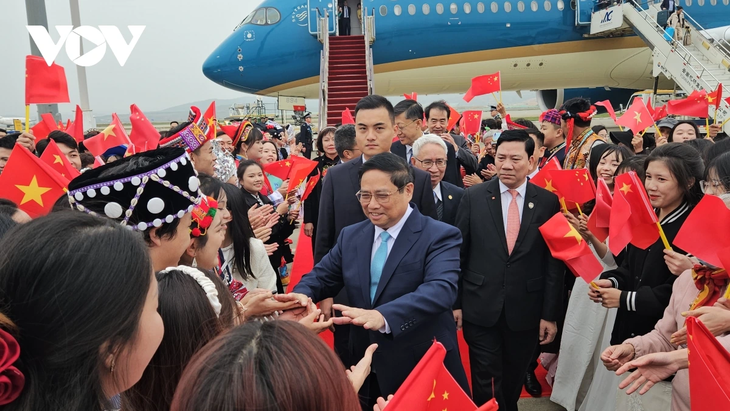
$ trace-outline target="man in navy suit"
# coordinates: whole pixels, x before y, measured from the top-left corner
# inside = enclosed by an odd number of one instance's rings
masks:
[[[432,189],[437,211],[437,219],[451,225],[455,225],[457,211],[463,194],[464,190],[448,182],[443,181],[445,172],[448,168],[447,145],[442,138],[436,135],[426,134],[415,141],[413,145],[413,156],[411,160],[414,167],[430,173]]]
[[[343,288],[349,300],[349,305],[336,304],[332,307],[343,315],[335,319],[335,324],[351,324],[350,346],[352,358],[361,358],[370,344],[377,343],[378,348],[373,357],[371,374],[360,393],[372,405],[378,396],[394,393],[430,347],[434,338],[445,346],[447,353],[444,364],[465,391],[469,390],[458,350],[456,328],[451,309],[456,299],[459,273],[461,236],[456,228],[422,215],[411,201],[414,193],[414,170],[402,159],[391,153],[384,153],[372,157],[360,167],[357,198],[368,220],[343,229],[331,251],[303,278],[293,291],[317,301],[333,297]]]

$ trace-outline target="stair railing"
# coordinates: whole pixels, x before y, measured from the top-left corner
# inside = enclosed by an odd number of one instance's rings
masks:
[[[373,61],[372,48],[371,46],[375,39],[375,8],[372,9],[372,14],[368,16],[367,8],[363,8],[362,25],[364,40],[367,79],[368,91],[368,95],[374,94],[374,76]]]
[[[324,45],[320,57],[320,71],[318,117],[318,130],[325,128],[327,124],[327,103],[329,66],[328,68],[329,56],[329,13],[326,9],[323,14],[317,7],[318,21],[318,40]]]
[[[699,36],[703,37],[706,41],[709,46],[714,48],[717,52],[721,54],[726,61],[730,62],[730,51],[723,43],[720,39],[716,39],[703,27],[694,19],[690,15],[684,12],[685,22],[689,23],[695,29]]]

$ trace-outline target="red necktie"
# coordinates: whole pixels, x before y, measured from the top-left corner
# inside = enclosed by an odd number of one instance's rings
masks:
[[[518,193],[517,190],[509,189],[508,192],[513,196],[508,208],[507,218],[506,237],[508,249],[508,253],[511,254],[514,248],[520,229],[520,222],[519,209],[517,203],[517,197]]]

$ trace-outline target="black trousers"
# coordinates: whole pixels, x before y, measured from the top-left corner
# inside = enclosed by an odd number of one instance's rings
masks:
[[[339,34],[342,35],[347,35],[349,36],[351,31],[350,22],[350,18],[341,18],[339,24]]]
[[[512,331],[507,324],[503,311],[497,323],[492,327],[485,327],[464,321],[463,334],[469,348],[474,403],[481,405],[495,397],[499,405],[499,411],[518,411],[517,405],[529,364],[533,357],[538,341],[539,327],[525,331]],[[494,383],[494,393],[491,387]]]

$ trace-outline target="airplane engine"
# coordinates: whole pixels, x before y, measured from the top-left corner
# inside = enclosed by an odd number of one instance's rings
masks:
[[[559,109],[565,101],[575,97],[582,97],[588,99],[593,103],[597,101],[610,100],[615,110],[618,111],[621,104],[625,105],[631,96],[636,90],[615,88],[608,89],[604,88],[582,88],[578,89],[557,89],[539,90],[536,92],[538,105],[544,111],[552,108]]]

